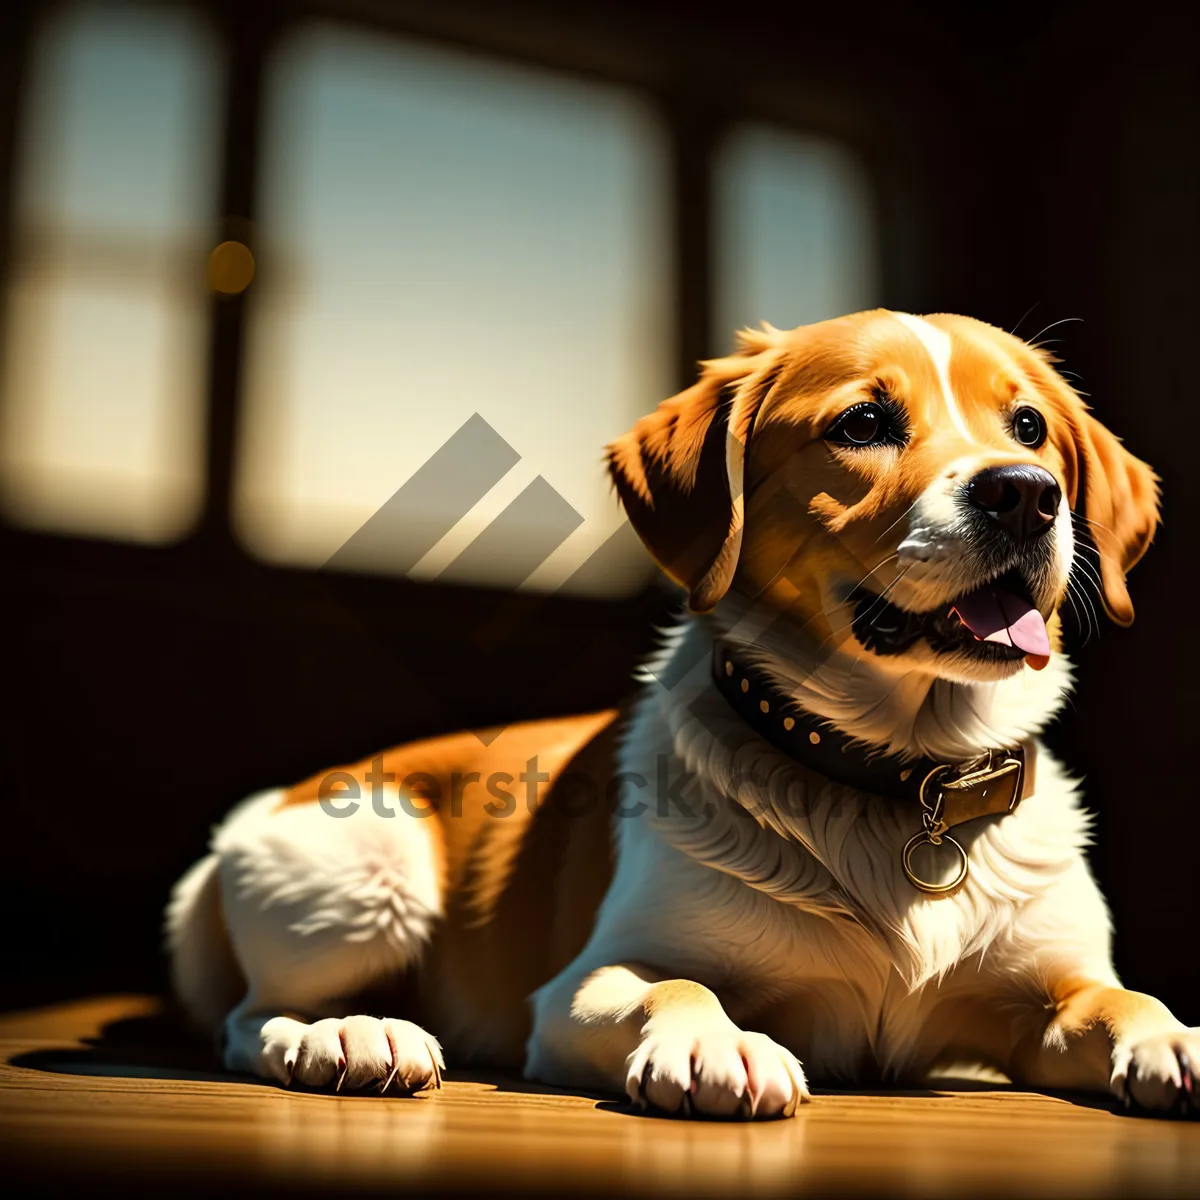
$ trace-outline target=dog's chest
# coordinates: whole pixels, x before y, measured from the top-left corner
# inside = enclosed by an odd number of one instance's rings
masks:
[[[1074,869],[1086,830],[1071,785],[1048,755],[1039,760],[1038,791],[1007,816],[979,818],[958,833],[969,858],[969,877],[959,892],[934,898],[918,895],[902,870],[902,849],[921,826],[919,810],[839,786],[814,782],[793,763],[719,714],[648,705],[623,751],[622,768],[646,774],[655,763],[667,762],[669,777],[684,780],[679,804],[647,808],[639,820],[619,822],[619,867],[600,928],[633,959],[658,963],[710,985],[728,999],[735,1022],[770,1033],[815,1066],[817,1077],[911,1076],[941,1059],[954,1059],[957,1045],[1004,1044],[1011,1018],[1012,989],[1029,975],[1021,966],[1022,946],[1034,934],[1024,927],[1023,911]]]
[[[999,1062],[1012,1010],[1003,1003],[1004,989],[991,969],[980,970],[986,955],[971,954],[941,976],[913,987],[888,943],[871,936],[841,936],[838,929],[818,930],[809,924],[798,937],[804,956],[793,953],[775,964],[778,975],[762,989],[778,997],[764,1008],[747,997],[746,1012],[734,1016],[795,1050],[816,1082],[917,1079],[939,1062],[961,1062],[966,1056],[956,1048],[995,1045]]]
[[[1011,1013],[1007,1019],[993,992],[936,988],[920,996],[897,994],[885,997],[858,990],[851,980],[830,980],[812,984],[763,1015],[754,1025],[798,1054],[814,1084],[920,1082],[938,1065],[984,1065],[1002,1069],[1007,1057]]]
[[[624,832],[620,869],[600,928],[605,950],[620,958],[648,961],[716,989],[735,1023],[770,1034],[814,1065],[815,1078],[850,1079],[912,1075],[951,1053],[965,1022],[985,1019],[996,991],[995,965],[1005,959],[1012,912],[1006,904],[979,904],[973,891],[923,904],[882,908],[893,888],[883,886],[871,911],[858,902],[838,911],[834,905],[847,903],[846,893],[817,892],[801,898],[765,892],[726,870],[716,870],[666,844],[650,829],[631,827]],[[758,862],[754,848],[742,845],[737,861]],[[875,871],[882,878],[888,867],[880,860]]]
[[[846,1080],[916,1077],[940,1060],[958,1061],[955,1045],[1001,1044],[1004,1019],[998,999],[1019,903],[997,898],[983,868],[957,895],[915,901],[898,864],[903,830],[866,819],[849,820],[820,845],[835,869],[789,864],[778,833],[742,818],[724,835],[714,818],[685,854],[661,841],[662,830],[626,833],[628,901],[655,917],[641,925],[637,938],[651,961],[674,962],[682,945],[688,950],[679,968],[727,996],[732,1019],[794,1048],[817,1079]],[[811,888],[806,892],[789,891],[782,882],[790,877]],[[803,849],[791,843],[786,852],[803,856]],[[754,875],[753,884],[730,868]],[[712,848],[713,862],[699,861]]]

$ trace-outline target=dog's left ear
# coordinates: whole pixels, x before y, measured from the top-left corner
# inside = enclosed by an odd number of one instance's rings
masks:
[[[1080,404],[1075,420],[1075,443],[1079,473],[1078,496],[1075,500],[1088,522],[1089,532],[1099,552],[1101,587],[1106,612],[1118,625],[1129,626],[1135,617],[1125,577],[1150,546],[1159,522],[1159,480],[1152,469],[1125,449],[1119,440]]]
[[[1125,449],[1120,440],[1095,418],[1077,392],[1054,369],[1055,358],[1044,351],[1019,342],[1022,359],[1042,394],[1065,419],[1059,433],[1052,434],[1064,459],[1068,500],[1072,510],[1085,518],[1100,559],[1100,588],[1105,610],[1114,622],[1128,627],[1135,617],[1125,577],[1152,543],[1159,521],[1159,479],[1152,469]]]
[[[732,584],[740,553],[744,515],[743,476],[746,450],[757,414],[776,377],[779,357],[774,330],[742,334],[740,353],[704,363],[699,382],[661,405],[608,447],[608,470],[633,527],[662,569],[688,592],[690,608],[700,613],[711,610]]]

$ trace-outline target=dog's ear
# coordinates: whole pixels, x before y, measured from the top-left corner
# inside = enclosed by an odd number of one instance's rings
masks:
[[[1114,622],[1128,627],[1135,617],[1125,577],[1149,547],[1159,523],[1159,479],[1150,467],[1126,450],[1120,441],[1092,415],[1081,397],[1053,367],[1054,357],[1043,350],[1023,345],[1026,364],[1043,394],[1065,419],[1054,438],[1064,460],[1068,501],[1072,510],[1084,517],[1100,558],[1100,590],[1106,612]]]
[[[744,508],[742,491],[745,454],[757,413],[776,378],[779,358],[772,329],[743,333],[740,353],[704,363],[698,383],[665,402],[608,447],[609,472],[634,529],[665,572],[688,592],[690,608],[700,613],[712,609],[725,594],[733,580],[741,548]]]
[[[1089,413],[1080,401],[1074,420],[1078,475],[1077,494],[1072,503],[1086,519],[1091,537],[1099,553],[1102,596],[1107,613],[1118,625],[1129,626],[1135,616],[1126,581],[1127,572],[1139,561],[1153,540],[1159,521],[1159,495],[1158,478],[1151,468],[1124,448],[1119,439]]]

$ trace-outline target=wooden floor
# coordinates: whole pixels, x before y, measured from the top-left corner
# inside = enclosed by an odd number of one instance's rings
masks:
[[[455,1190],[721,1194],[864,1192],[888,1195],[1200,1195],[1200,1123],[1132,1118],[1110,1109],[1003,1089],[889,1094],[821,1094],[793,1120],[756,1124],[640,1118],[613,1101],[534,1088],[514,1080],[448,1079],[442,1092],[411,1099],[304,1094],[217,1073],[205,1050],[183,1043],[148,997],[108,997],[0,1018],[0,1189],[13,1180],[28,1188],[120,1184],[122,1191],[287,1194],[317,1190]]]

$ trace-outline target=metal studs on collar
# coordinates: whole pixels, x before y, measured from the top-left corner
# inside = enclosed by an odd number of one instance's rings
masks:
[[[733,678],[735,671],[735,665],[731,658],[724,658],[722,664],[724,673],[727,678]],[[790,732],[795,728],[796,722],[794,717],[787,716],[782,719],[783,730]],[[739,690],[746,696],[750,690],[750,682],[748,678],[744,677],[738,681]],[[761,699],[758,705],[759,711],[765,715],[770,715],[771,707],[769,700]],[[809,734],[809,741],[814,745],[819,744],[821,739],[819,734],[814,731]]]

